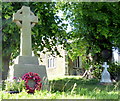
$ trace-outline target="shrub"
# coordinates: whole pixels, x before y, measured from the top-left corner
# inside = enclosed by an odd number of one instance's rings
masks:
[[[24,80],[23,80],[20,78],[17,79],[15,76],[12,80],[5,80],[5,91],[18,91],[21,92],[24,88],[25,90],[25,84]]]

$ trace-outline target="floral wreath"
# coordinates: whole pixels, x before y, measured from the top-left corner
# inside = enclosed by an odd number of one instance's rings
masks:
[[[42,86],[41,79],[42,78],[40,78],[38,73],[29,72],[27,73],[22,76],[22,80],[26,81],[25,82],[26,91],[27,89],[28,91],[28,93],[34,93],[35,90],[40,90]],[[28,84],[29,79],[30,80],[34,80],[35,82],[35,83],[34,87],[30,87]]]

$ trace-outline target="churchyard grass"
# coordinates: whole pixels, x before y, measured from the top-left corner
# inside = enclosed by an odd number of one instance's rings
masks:
[[[94,79],[89,80],[80,78],[81,77],[63,77],[59,78],[55,78],[48,81],[50,81],[50,91],[37,91],[33,94],[28,94],[24,91],[18,94],[12,94],[6,93],[3,91],[0,92],[1,98],[4,99],[118,99],[118,94],[120,90],[119,86],[120,82],[119,83],[115,83],[112,85],[100,85],[98,80]]]

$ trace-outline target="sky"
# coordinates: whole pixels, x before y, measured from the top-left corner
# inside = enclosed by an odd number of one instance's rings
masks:
[[[68,33],[69,32],[73,29],[72,28],[69,23],[69,22],[64,20],[61,24],[64,23],[64,24],[68,24],[66,32]],[[58,16],[61,18],[64,18],[63,11],[60,10],[57,15]]]

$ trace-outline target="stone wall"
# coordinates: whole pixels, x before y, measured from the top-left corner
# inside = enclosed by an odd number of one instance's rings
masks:
[[[57,56],[53,57],[54,56],[50,55],[50,52],[49,52],[45,54],[40,53],[41,59],[42,57],[42,63],[40,60],[40,65],[45,65],[46,67],[48,78],[52,76],[61,76],[65,75],[65,50],[61,49],[59,45],[58,49],[60,53],[62,56],[62,57]],[[54,60],[54,66],[53,67],[49,67],[48,60],[49,62],[49,58],[55,59]]]

